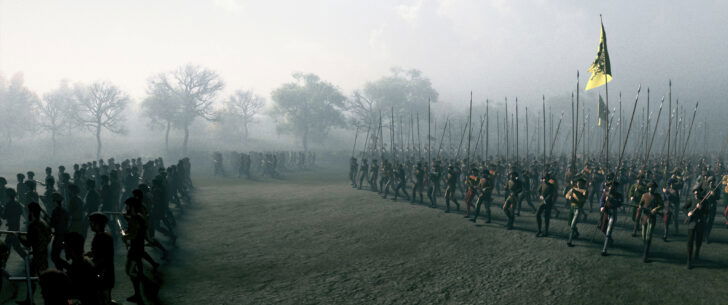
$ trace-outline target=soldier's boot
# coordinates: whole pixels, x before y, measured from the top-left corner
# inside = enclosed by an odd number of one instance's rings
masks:
[[[420,199],[419,203],[422,204],[424,204],[423,195],[423,193],[421,192],[418,194],[420,195]],[[413,197],[414,199],[414,196]]]
[[[541,237],[543,236],[542,227],[542,221],[541,216],[537,214],[536,216],[537,224],[537,228],[538,230],[536,234],[536,237]]]
[[[447,193],[445,198],[446,204],[446,208],[444,212],[447,213],[451,212],[450,211],[450,200],[448,196],[447,197]]]
[[[491,211],[490,207],[486,207],[486,221],[484,222],[489,223],[491,223],[492,219],[491,218]]]
[[[670,225],[669,222],[665,223],[664,232],[664,233],[662,238],[664,242],[668,242],[669,228]]]
[[[638,219],[634,221],[633,231],[631,236],[633,237],[637,237],[638,228],[640,224],[639,223],[639,218],[636,218]]]
[[[511,211],[507,208],[503,210],[507,218],[507,222],[505,226],[508,230],[512,229],[513,225],[513,218],[514,216]]]

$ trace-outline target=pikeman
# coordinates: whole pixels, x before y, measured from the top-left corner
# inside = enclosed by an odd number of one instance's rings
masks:
[[[647,187],[645,185],[645,178],[644,174],[639,174],[637,177],[637,181],[629,188],[628,193],[628,197],[630,201],[632,208],[632,219],[634,224],[633,228],[632,237],[636,237],[638,229],[640,222],[640,215],[641,209],[638,208],[639,204],[643,194],[647,191]]]
[[[6,221],[8,231],[20,231],[20,222],[23,212],[23,207],[16,199],[16,190],[9,188],[6,191],[7,199],[3,211],[3,217]],[[8,247],[14,249],[23,259],[27,255],[26,251],[21,246],[17,236],[11,234],[6,235],[5,243]]]
[[[32,202],[28,204],[29,222],[27,226],[27,235],[20,235],[19,241],[27,248],[31,249],[32,257],[30,261],[30,272],[29,276],[38,276],[48,268],[48,245],[51,239],[51,232],[49,227],[40,216],[41,208],[37,202]],[[35,289],[35,283],[31,283],[31,291],[27,294],[29,299],[25,300],[25,304],[32,303],[30,299]]]
[[[368,178],[368,182],[372,191],[379,192],[379,188],[377,187],[378,183],[379,168],[379,164],[377,159],[373,159],[370,168],[371,175]]]
[[[394,173],[393,182],[395,183],[394,190],[394,196],[393,200],[396,201],[399,195],[400,189],[407,199],[407,200],[411,199],[408,193],[407,194],[406,187],[407,177],[403,163],[398,163],[397,167]],[[386,198],[386,192],[385,195]],[[414,198],[414,193],[413,196]]]
[[[483,169],[478,185],[479,194],[480,194],[476,203],[475,215],[471,221],[476,222],[479,215],[480,209],[483,204],[485,207],[486,219],[486,223],[491,223],[491,212],[490,205],[492,201],[492,194],[494,187],[494,179],[492,178],[491,171],[487,169]]]
[[[419,193],[420,199],[420,203],[423,203],[423,192],[425,179],[425,175],[426,171],[423,167],[422,162],[418,162],[413,169],[414,179],[414,183],[412,191],[412,195],[411,202],[415,204],[416,198],[416,194]]]
[[[449,213],[450,209],[450,201],[454,202],[456,206],[458,211],[460,210],[460,206],[456,199],[455,194],[455,190],[457,186],[459,174],[457,170],[455,169],[453,165],[448,166],[446,181],[446,187],[445,194],[446,208],[445,213]]]
[[[538,230],[536,237],[545,237],[549,235],[549,227],[552,208],[557,199],[558,193],[558,186],[556,181],[553,177],[551,173],[547,172],[541,179],[541,183],[539,187],[539,199],[542,201],[537,210],[536,215]],[[544,229],[542,232],[542,220],[544,225]]]
[[[573,247],[573,239],[580,237],[577,225],[581,211],[589,195],[585,178],[581,178],[576,179],[575,184],[567,192],[565,197],[570,206],[569,215],[569,222],[570,232],[567,244],[569,247]]]
[[[51,260],[54,264],[56,268],[60,269],[64,266],[60,254],[63,249],[65,236],[67,232],[69,223],[69,214],[63,206],[63,196],[58,193],[53,193],[51,196],[55,207],[51,213],[50,226],[53,233],[53,239],[51,245]]]
[[[127,231],[123,234],[123,241],[127,244],[128,248],[126,267],[126,271],[131,280],[134,291],[134,295],[127,298],[127,301],[135,303],[142,304],[143,302],[142,298],[141,285],[144,276],[143,264],[142,260],[146,253],[144,248],[147,237],[147,223],[143,214],[142,203],[136,198],[130,197],[125,202],[127,208],[124,216],[127,221],[128,227]]]
[[[709,212],[708,210],[709,206],[704,202],[707,194],[699,184],[698,186],[692,190],[693,195],[691,198],[682,208],[687,214],[688,232],[687,249],[688,253],[687,258],[687,269],[691,269],[694,261],[699,259],[700,249],[703,241],[705,225],[707,221],[706,218]]]
[[[352,187],[355,188],[357,187],[357,175],[358,165],[357,158],[353,157],[351,157],[350,162],[350,169],[349,176]]]
[[[674,223],[676,235],[678,231],[678,210],[680,206],[680,191],[683,187],[682,178],[681,180],[675,171],[667,181],[667,187],[662,190],[667,200],[665,207],[663,219],[664,225],[663,241],[667,241],[670,226]]]
[[[605,237],[604,243],[601,254],[602,256],[606,256],[608,248],[613,243],[612,235],[617,219],[618,208],[622,206],[624,200],[623,195],[618,191],[619,183],[615,181],[610,181],[606,183],[606,188],[600,199],[600,206],[601,218],[599,224],[600,229],[604,233]]]
[[[706,243],[708,244],[711,242],[710,237],[716,214],[717,210],[717,204],[720,197],[720,193],[718,187],[715,180],[715,176],[711,175],[706,178],[704,189],[707,191],[705,203],[708,205],[708,212],[704,231],[704,235]]]
[[[359,174],[358,189],[361,190],[363,183],[369,176],[369,168],[368,159],[364,158],[359,168]],[[370,186],[371,188],[371,183]]]
[[[507,222],[506,227],[508,230],[512,230],[515,218],[515,210],[518,199],[522,191],[522,183],[519,178],[518,172],[514,171],[510,173],[509,178],[505,186],[506,194],[506,198],[502,208],[504,212],[508,219]]]
[[[440,193],[440,184],[442,176],[441,174],[440,163],[439,161],[433,161],[430,169],[428,173],[428,197],[430,201],[432,209],[437,206],[437,197]]]
[[[643,262],[648,262],[649,251],[651,244],[653,230],[656,222],[656,215],[664,208],[664,204],[662,196],[658,191],[658,186],[656,182],[653,181],[648,184],[647,192],[641,197],[638,208],[640,209],[642,233],[643,247]]]
[[[378,193],[383,194],[385,190],[385,186],[387,185],[390,178],[391,170],[392,172],[391,163],[386,159],[384,159],[381,166],[378,184]]]
[[[471,170],[471,175],[467,176],[464,181],[466,186],[466,192],[465,196],[466,212],[465,218],[470,218],[471,207],[474,210],[473,200],[476,195],[477,197],[477,186],[479,181],[478,176],[478,170],[474,166]]]
[[[99,289],[101,296],[102,304],[112,304],[111,291],[115,284],[114,257],[114,240],[110,233],[106,232],[105,228],[109,220],[107,216],[99,212],[95,212],[88,216],[91,230],[95,233],[91,245],[91,252],[86,255],[92,259],[99,281]]]

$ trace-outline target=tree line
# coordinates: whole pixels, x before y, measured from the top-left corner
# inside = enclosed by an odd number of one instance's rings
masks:
[[[152,127],[164,130],[165,151],[170,149],[169,137],[173,129],[183,133],[181,148],[183,154],[187,154],[191,125],[197,120],[203,120],[234,131],[243,144],[249,140],[249,127],[259,115],[267,115],[274,119],[278,133],[291,135],[298,139],[302,148],[307,151],[311,143],[322,143],[333,128],[374,127],[380,119],[381,113],[402,115],[414,113],[426,113],[428,101],[437,102],[438,94],[429,80],[418,70],[391,69],[390,75],[365,83],[364,87],[347,95],[340,88],[312,73],[293,73],[292,81],[281,85],[271,92],[271,103],[251,90],[238,89],[228,96],[222,96],[227,85],[218,73],[208,68],[187,64],[172,70],[156,74],[146,80],[146,95],[141,100],[141,113]],[[48,135],[53,155],[56,154],[57,138],[82,129],[95,137],[97,158],[101,158],[104,134],[127,134],[126,116],[132,97],[112,82],[96,81],[89,84],[62,81],[58,87],[40,96],[25,85],[22,73],[18,73],[9,79],[0,76],[0,133],[8,146],[19,138],[40,133]]]

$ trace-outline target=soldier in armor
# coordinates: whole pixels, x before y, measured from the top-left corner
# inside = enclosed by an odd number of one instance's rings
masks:
[[[647,191],[641,198],[639,204],[639,209],[641,209],[641,220],[643,247],[643,261],[648,262],[649,251],[650,249],[653,231],[656,221],[656,215],[663,209],[664,205],[662,196],[658,191],[658,185],[654,181],[649,183]]]
[[[628,193],[628,197],[632,207],[632,219],[634,224],[633,229],[632,236],[636,237],[640,221],[640,217],[641,209],[638,208],[640,199],[641,199],[643,194],[647,191],[647,187],[645,185],[644,180],[645,178],[643,173],[637,176],[637,180],[629,189]]]
[[[610,181],[606,183],[606,188],[601,197],[600,202],[600,211],[602,216],[599,224],[601,229],[605,236],[604,244],[602,250],[601,255],[604,256],[608,255],[607,251],[609,246],[611,245],[613,241],[611,236],[615,225],[616,225],[618,209],[622,206],[623,200],[623,196],[619,191],[619,184],[615,181]]]
[[[437,206],[437,197],[440,192],[440,184],[442,177],[439,161],[434,161],[428,173],[428,197],[430,201],[432,209]]]
[[[579,219],[579,215],[589,195],[585,179],[579,177],[566,193],[565,197],[570,207],[569,214],[569,222],[570,232],[567,244],[569,247],[573,247],[572,240],[579,237],[579,232],[577,226]]]
[[[422,162],[417,162],[413,169],[414,181],[414,185],[413,185],[411,202],[415,204],[416,198],[416,194],[420,193],[419,194],[420,198],[419,202],[423,204],[423,192],[425,180],[425,176],[426,172],[423,166]]]
[[[506,194],[506,198],[502,208],[508,220],[507,221],[506,228],[509,230],[513,229],[514,222],[515,218],[515,210],[517,203],[518,198],[520,198],[522,190],[522,184],[516,171],[510,172],[509,179],[505,186]]]
[[[551,210],[556,201],[558,194],[558,186],[555,180],[550,173],[547,172],[542,178],[539,188],[539,199],[542,201],[537,210],[536,215],[538,230],[536,237],[545,237],[549,235],[549,227],[551,214]],[[544,229],[542,232],[542,220],[544,225]]]
[[[465,180],[466,190],[465,200],[466,208],[466,213],[465,218],[469,218],[471,214],[471,208],[474,210],[473,200],[478,193],[477,190],[477,186],[479,181],[477,168],[471,168],[471,175],[467,176]]]
[[[682,207],[687,215],[688,230],[687,251],[687,268],[691,269],[695,260],[699,259],[700,250],[704,235],[704,230],[707,220],[706,218],[708,214],[708,205],[704,203],[707,193],[703,190],[701,186],[698,186],[692,190],[693,195],[689,201]]]
[[[483,169],[480,179],[477,186],[480,194],[476,203],[475,214],[471,221],[476,222],[479,215],[481,206],[485,206],[486,223],[491,223],[491,212],[490,205],[492,201],[492,194],[494,187],[494,181],[490,171],[487,169]]]
[[[368,159],[364,158],[359,168],[358,189],[361,190],[363,186],[363,182],[368,178],[369,174],[369,168]],[[371,183],[370,186],[371,188]]]
[[[452,164],[448,168],[446,176],[446,185],[445,196],[446,208],[445,213],[449,213],[450,209],[450,200],[456,205],[458,211],[460,210],[460,206],[456,199],[455,192],[459,178],[459,173]]]

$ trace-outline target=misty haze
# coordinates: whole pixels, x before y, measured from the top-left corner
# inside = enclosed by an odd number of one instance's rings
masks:
[[[176,1],[0,0],[0,304],[723,304],[728,297],[722,281],[728,277],[728,167],[723,163],[728,151],[727,114],[728,1],[640,1],[578,2],[531,0],[258,1],[246,0]]]

